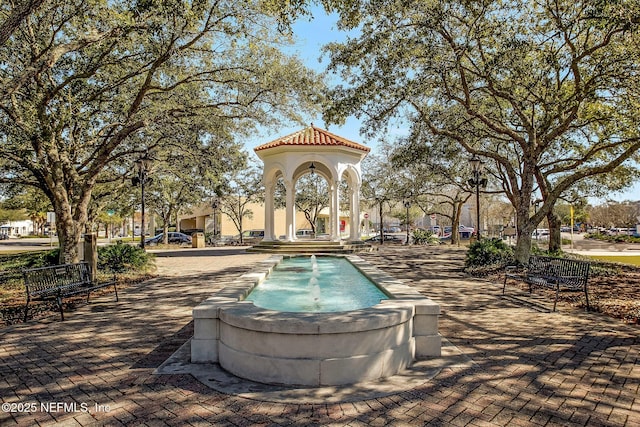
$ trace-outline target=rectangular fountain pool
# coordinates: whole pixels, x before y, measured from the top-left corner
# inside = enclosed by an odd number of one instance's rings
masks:
[[[312,256],[298,256],[285,259],[277,265],[266,279],[252,290],[245,300],[253,302],[256,306],[277,311],[292,312],[334,312],[356,310],[372,306],[390,298],[369,279],[353,266],[347,259],[339,257]]]

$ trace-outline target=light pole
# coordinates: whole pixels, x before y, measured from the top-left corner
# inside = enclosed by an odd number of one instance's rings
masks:
[[[482,176],[483,165],[480,159],[474,154],[469,161],[473,173],[473,177],[468,182],[469,186],[475,187],[476,199],[476,212],[477,234],[477,238],[479,241],[481,237],[480,210],[480,198],[479,200],[480,187],[486,187],[487,183],[487,179]]]
[[[384,199],[381,197],[375,197],[375,200],[379,207],[379,226],[380,244],[384,244],[384,235],[383,218],[382,220],[383,212],[383,205]]]
[[[534,215],[538,214],[537,213],[538,208],[541,202],[542,204],[543,200],[539,199],[535,199],[531,201],[531,203],[534,208]]]
[[[145,250],[145,185],[153,180],[147,176],[150,171],[152,159],[146,151],[145,154],[137,160],[135,161],[138,174],[136,177],[132,178],[132,183],[134,186],[141,185],[141,221],[140,244],[141,248]]]
[[[110,228],[109,241],[111,244],[113,233],[113,222],[112,218],[115,213],[116,212],[112,209],[110,209],[106,211],[106,212],[109,217],[109,224]]]
[[[409,208],[411,207],[411,203],[409,199],[407,197],[404,202],[404,206],[406,209],[406,245],[409,245]]]
[[[213,212],[213,240],[217,239],[217,210],[219,206],[219,200],[216,198],[214,198],[211,203],[211,205]]]
[[[534,216],[538,215],[537,214],[538,207],[541,202],[543,202],[543,200],[539,199],[535,199],[531,201],[531,203],[534,208]],[[539,238],[539,236],[537,226],[536,224],[535,237],[537,241]]]

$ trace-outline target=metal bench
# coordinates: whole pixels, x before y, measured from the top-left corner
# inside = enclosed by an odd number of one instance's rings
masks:
[[[513,279],[526,282],[529,286],[529,291],[531,294],[533,286],[542,286],[554,289],[556,293],[553,310],[555,312],[560,289],[561,287],[576,291],[583,291],[585,295],[587,310],[590,310],[587,286],[590,268],[590,262],[569,259],[539,256],[531,256],[526,269],[522,272],[514,272],[516,266],[506,266],[503,288],[503,294],[505,293],[506,285],[508,279]]]
[[[64,320],[64,316],[62,302],[63,298],[86,293],[88,302],[91,291],[113,285],[115,293],[116,301],[118,301],[117,289],[115,275],[111,281],[99,282],[93,282],[91,279],[90,269],[88,263],[82,262],[74,264],[64,264],[53,266],[24,270],[22,272],[26,289],[27,298],[24,313],[24,321],[27,322],[29,303],[32,301],[38,301],[55,300],[60,312],[61,320]]]

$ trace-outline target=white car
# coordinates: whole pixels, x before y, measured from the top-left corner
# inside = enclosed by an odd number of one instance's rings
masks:
[[[548,239],[550,234],[549,229],[537,229],[533,231],[532,236],[533,238],[538,239]]]
[[[475,232],[475,228],[473,227],[468,227],[463,225],[459,225],[459,232],[462,233],[468,233],[472,234]]]
[[[313,230],[309,229],[300,229],[296,231],[296,238],[301,239],[310,239],[314,237],[314,235]]]

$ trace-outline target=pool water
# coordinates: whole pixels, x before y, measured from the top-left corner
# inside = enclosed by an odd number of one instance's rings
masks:
[[[346,259],[341,257],[319,256],[285,258],[276,266],[268,278],[253,289],[246,299],[259,307],[282,312],[334,312],[355,310],[370,307],[390,298]]]

